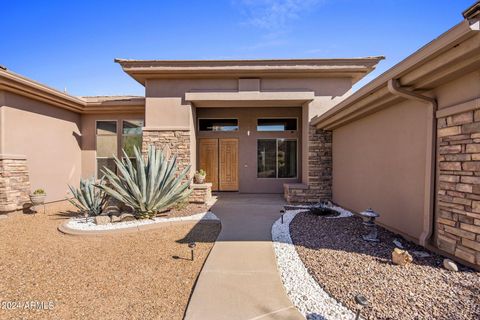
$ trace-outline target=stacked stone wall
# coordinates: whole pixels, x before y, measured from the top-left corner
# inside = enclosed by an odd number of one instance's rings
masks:
[[[472,264],[480,265],[480,110],[474,110],[439,118],[437,128],[438,148],[437,167],[438,173],[436,211],[436,237],[435,241],[438,248]]]
[[[7,212],[22,209],[23,205],[29,202],[30,185],[27,161],[25,157],[0,155],[0,212]]]

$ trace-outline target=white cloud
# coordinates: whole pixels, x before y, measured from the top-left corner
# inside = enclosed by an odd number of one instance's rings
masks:
[[[271,31],[274,30],[277,32],[281,29],[288,27],[292,21],[299,19],[302,14],[309,10],[312,10],[320,4],[324,2],[324,0],[241,0],[238,2],[241,6],[247,18],[245,22],[246,24]]]

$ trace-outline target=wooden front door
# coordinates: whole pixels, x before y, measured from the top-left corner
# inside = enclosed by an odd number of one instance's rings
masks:
[[[207,172],[206,182],[212,182],[212,191],[238,191],[238,139],[203,139],[199,139],[199,169],[203,169]]]
[[[219,146],[220,159],[219,172],[219,187],[221,191],[238,191],[238,139],[220,139]]]

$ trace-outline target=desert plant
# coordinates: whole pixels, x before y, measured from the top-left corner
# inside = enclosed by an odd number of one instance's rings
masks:
[[[201,176],[206,176],[206,171],[203,169],[201,169],[197,171],[196,174],[200,175]]]
[[[89,216],[95,216],[100,215],[103,211],[105,207],[107,200],[107,194],[102,190],[96,187],[95,179],[93,177],[88,179],[81,179],[79,190],[69,185],[69,188],[75,200],[68,198],[67,200],[85,214]],[[103,178],[96,184],[103,185]]]
[[[135,167],[123,149],[124,157],[120,160],[116,157],[114,157],[119,176],[105,166],[102,171],[108,181],[108,185],[96,185],[101,189],[114,198],[133,208],[137,218],[151,218],[161,211],[173,206],[174,204],[187,198],[191,191],[189,188],[190,184],[190,180],[186,181],[184,180],[190,169],[188,165],[177,177],[177,160],[176,155],[170,158],[164,150],[157,149],[153,146],[148,146],[147,158],[144,160],[137,146],[134,147],[135,161]]]
[[[33,193],[33,195],[44,195],[46,194],[44,189],[38,188],[40,189],[36,189]]]

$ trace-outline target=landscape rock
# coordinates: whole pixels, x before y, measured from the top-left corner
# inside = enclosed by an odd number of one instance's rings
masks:
[[[397,239],[394,239],[393,242],[398,248],[403,249],[404,249],[404,247],[402,243]]]
[[[105,209],[105,212],[108,214],[106,215],[114,216],[112,215],[119,216],[120,214],[120,210],[118,206],[112,205],[111,206],[107,206]]]
[[[450,270],[448,271],[458,272],[458,268],[457,264],[453,261],[449,259],[444,259],[443,261],[443,265],[445,269]]]
[[[103,225],[107,224],[111,222],[111,220],[109,216],[99,215],[101,216],[96,216],[94,220],[96,225]]]
[[[133,214],[127,213],[122,213],[119,217],[122,222],[132,221],[136,220],[135,216]]]
[[[412,262],[413,260],[412,256],[405,250],[402,250],[398,248],[395,248],[392,252],[392,262],[395,264],[399,265],[404,266]]]
[[[424,251],[412,251],[412,254],[417,257],[420,258],[426,258],[430,257],[430,254]]]
[[[117,222],[121,222],[121,220],[120,216],[114,215],[112,215],[111,218],[111,222],[113,223]]]

